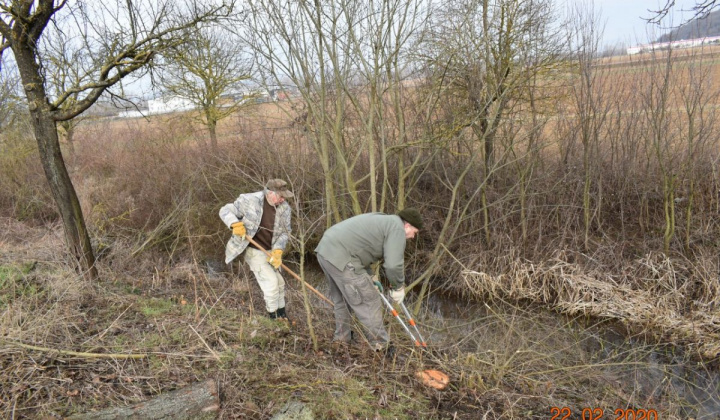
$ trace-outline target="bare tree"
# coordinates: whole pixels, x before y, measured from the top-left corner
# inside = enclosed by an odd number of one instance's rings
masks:
[[[0,74],[0,132],[4,132],[16,122],[18,118],[23,112],[21,101],[18,90],[19,84],[19,77],[15,71],[14,66],[7,67],[4,62],[0,67],[4,69]]]
[[[446,125],[440,134],[446,145],[457,145],[458,166],[453,173],[438,178],[438,184],[448,187],[450,196],[443,226],[436,236],[437,244],[433,252],[432,265],[413,284],[423,281],[420,297],[427,291],[428,281],[441,259],[444,247],[453,242],[470,209],[481,207],[485,243],[491,243],[491,223],[487,189],[500,165],[506,164],[505,156],[496,156],[497,135],[504,120],[516,115],[535,74],[554,69],[561,57],[562,43],[554,24],[557,20],[549,1],[542,0],[454,0],[446,3],[442,13],[437,13],[433,31],[428,37],[427,47],[428,63],[434,73],[434,83],[442,87],[443,100]],[[476,176],[473,183],[466,182],[470,176]]]
[[[707,173],[705,157],[709,150],[709,145],[718,139],[716,127],[718,114],[714,106],[720,94],[717,90],[712,88],[713,82],[712,73],[708,67],[703,65],[702,50],[697,50],[688,55],[688,63],[683,70],[679,80],[687,79],[688,83],[677,83],[676,87],[682,110],[680,113],[687,122],[684,132],[680,137],[684,139],[685,149],[681,156],[679,175],[686,186],[684,197],[680,197],[674,201],[684,203],[685,211],[685,232],[684,245],[686,252],[690,250],[694,211],[698,193],[698,186]]]
[[[388,163],[409,146],[397,144],[407,140],[402,105],[403,80],[406,56],[412,37],[425,26],[427,10],[419,0],[410,1],[388,0],[373,1],[345,0],[335,2],[309,1],[305,2],[254,0],[250,2],[250,14],[242,34],[253,47],[259,68],[266,83],[280,84],[289,79],[299,90],[305,113],[297,117],[305,126],[305,131],[322,164],[325,187],[327,225],[340,221],[350,213],[357,214],[367,209],[378,210],[384,207],[389,195],[387,184],[391,175]],[[400,179],[404,182],[415,169],[411,165],[402,165]],[[397,203],[402,204],[408,189],[398,187]],[[368,203],[363,201],[362,189],[370,190]]]
[[[351,45],[358,89],[347,84],[343,86],[361,125],[364,139],[362,152],[367,151],[368,161],[368,175],[370,190],[370,207],[372,211],[384,211],[392,195],[395,200],[395,206],[399,209],[404,208],[407,196],[412,187],[408,181],[418,172],[421,165],[420,153],[415,153],[414,158],[406,155],[406,151],[420,144],[412,141],[406,119],[412,117],[408,104],[412,101],[410,91],[404,86],[411,63],[411,51],[425,33],[431,10],[423,1],[384,0],[361,3],[359,13],[354,13],[349,9],[345,11],[348,21],[353,22],[353,16],[358,19],[349,25],[348,41]],[[386,180],[391,178],[392,162],[397,162],[397,186],[393,189]]]
[[[43,168],[63,223],[67,244],[80,272],[88,279],[95,279],[97,275],[94,255],[80,204],[63,159],[59,144],[57,123],[73,119],[94,104],[103,93],[132,73],[146,66],[155,55],[183,42],[185,30],[202,22],[214,20],[231,13],[233,2],[177,1],[81,1],[69,3],[65,0],[1,0],[0,5],[0,53],[12,51],[25,93]],[[49,90],[46,53],[41,42],[49,25],[60,28],[53,42],[67,44],[69,48],[84,49],[89,59],[83,65],[83,77],[72,86],[56,92]]]
[[[676,206],[675,197],[678,184],[678,156],[677,149],[678,145],[676,139],[680,138],[679,125],[673,117],[672,105],[673,101],[673,86],[677,71],[673,51],[663,52],[653,52],[652,62],[648,65],[646,73],[638,76],[643,78],[645,88],[639,92],[642,108],[641,115],[647,127],[646,132],[647,154],[648,162],[654,161],[657,166],[661,186],[664,218],[663,251],[669,255],[670,243],[675,234],[676,228]]]
[[[216,129],[218,122],[238,111],[242,105],[248,103],[249,96],[246,91],[244,96],[241,90],[243,81],[250,79],[252,66],[249,62],[245,48],[238,38],[233,38],[232,34],[219,28],[201,27],[190,29],[184,38],[188,41],[183,44],[174,46],[162,55],[166,62],[159,69],[161,85],[166,93],[189,100],[200,110],[200,121],[209,131],[211,149],[216,152],[218,145]]]
[[[338,96],[343,92],[332,85],[333,81],[345,77],[346,69],[340,59],[343,55],[337,54],[338,42],[332,43],[327,38],[338,40],[338,11],[331,14],[324,12],[320,1],[307,2],[258,0],[251,0],[249,4],[249,16],[239,33],[252,47],[263,83],[281,84],[284,79],[291,80],[299,90],[306,113],[296,117],[303,125],[313,147],[318,155],[323,171],[326,214],[326,227],[342,219],[341,212],[336,191],[335,170],[332,166],[334,151],[343,145],[336,140],[342,128],[343,97]],[[327,55],[336,57],[334,63]]]
[[[605,85],[606,79],[602,76],[603,68],[595,66],[595,60],[598,55],[602,31],[598,23],[600,19],[593,10],[579,6],[573,10],[572,26],[569,33],[570,43],[576,62],[576,78],[571,88],[572,94],[572,105],[574,109],[576,129],[582,145],[583,183],[582,201],[585,250],[589,249],[590,231],[594,219],[599,217],[599,207],[603,201],[602,192],[602,179],[599,168],[601,134],[611,109],[611,102],[606,98],[611,87]],[[593,195],[591,191],[594,184],[598,193]]]
[[[705,17],[715,9],[718,5],[718,0],[703,0],[701,1],[697,1],[693,7],[690,10],[694,12],[693,18],[701,18]],[[648,19],[648,22],[653,23],[660,24],[663,19],[670,13],[675,6],[677,0],[666,0],[665,5],[657,9],[647,9],[654,15]]]
[[[430,39],[431,63],[436,73],[445,80],[447,93],[465,99],[454,123],[454,131],[464,128],[471,130],[476,140],[469,152],[479,154],[483,164],[481,168],[484,180],[478,197],[481,203],[484,222],[485,242],[491,242],[489,204],[487,198],[487,186],[491,181],[496,161],[495,150],[497,132],[503,119],[512,112],[526,85],[532,80],[533,74],[554,67],[557,63],[561,49],[560,39],[557,32],[550,26],[555,19],[550,2],[543,0],[457,0],[447,3],[443,13],[438,14],[434,32]]]

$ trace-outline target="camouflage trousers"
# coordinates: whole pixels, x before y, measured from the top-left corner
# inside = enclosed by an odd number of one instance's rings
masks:
[[[267,262],[267,256],[263,251],[250,247],[245,250],[245,255],[244,259],[253,273],[263,293],[266,306],[266,310],[270,313],[275,312],[277,309],[285,307],[285,285],[284,280],[280,273],[274,269],[274,267]]]

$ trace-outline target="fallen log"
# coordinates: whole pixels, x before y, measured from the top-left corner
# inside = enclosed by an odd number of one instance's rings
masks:
[[[150,400],[127,407],[116,407],[96,412],[79,414],[68,417],[67,420],[115,420],[138,419],[149,420],[172,419],[211,419],[216,417],[220,406],[218,389],[214,380],[207,380],[187,387],[160,395]]]

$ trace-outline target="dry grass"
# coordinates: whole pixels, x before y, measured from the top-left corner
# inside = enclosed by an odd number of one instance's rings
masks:
[[[31,228],[17,222],[5,221],[0,267],[11,268],[13,287],[0,287],[4,297],[12,291],[14,297],[0,304],[0,415],[5,418],[57,418],[75,413],[135,403],[203,379],[214,378],[220,383],[222,406],[219,418],[269,419],[287,400],[299,400],[309,405],[320,419],[395,419],[547,419],[552,406],[568,406],[579,413],[584,407],[603,407],[607,412],[619,407],[654,408],[666,419],[687,418],[701,403],[688,397],[692,391],[713,401],[712,381],[700,382],[702,367],[672,356],[673,349],[636,340],[628,344],[614,326],[584,317],[569,318],[498,301],[492,306],[430,298],[417,318],[433,353],[415,353],[399,325],[388,319],[391,336],[398,349],[396,359],[388,360],[371,355],[362,343],[337,353],[329,347],[333,329],[331,309],[314,298],[312,318],[322,351],[314,352],[300,304],[301,296],[293,279],[289,281],[290,314],[297,324],[291,329],[265,318],[262,298],[249,272],[209,274],[199,263],[158,261],[150,251],[130,259],[131,248],[116,246],[101,261],[101,282],[89,285],[58,259],[39,260],[39,256],[62,255],[63,243],[43,228]],[[415,370],[438,367],[451,375],[451,386],[442,392],[422,387],[414,377]],[[85,358],[19,347],[16,342],[55,349],[103,354],[144,354],[143,359]],[[307,279],[324,293],[321,277],[311,265]],[[31,248],[14,235],[37,239]]]
[[[76,154],[68,161],[97,252],[102,281],[87,285],[69,269],[62,232],[30,138],[0,138],[0,212],[0,261],[3,282],[0,309],[0,415],[10,418],[53,416],[135,402],[207,377],[217,378],[223,390],[223,418],[268,418],[287,398],[305,400],[325,418],[550,418],[550,406],[658,409],[664,418],[687,418],[700,403],[687,394],[717,395],[718,311],[717,225],[718,193],[716,135],[709,136],[677,187],[678,199],[693,178],[697,189],[689,233],[681,221],[689,209],[678,200],[677,230],[670,257],[660,254],[664,218],[658,171],[643,125],[622,107],[650,75],[633,78],[634,69],[616,78],[615,67],[604,76],[627,84],[609,115],[614,125],[604,126],[593,158],[591,196],[593,216],[589,242],[583,241],[581,148],[572,114],[562,115],[544,128],[537,156],[522,152],[528,139],[508,128],[497,139],[498,167],[488,188],[491,241],[484,241],[482,210],[476,201],[461,219],[457,208],[449,209],[450,185],[469,161],[463,150],[474,147],[472,136],[449,140],[416,181],[410,204],[422,208],[428,228],[408,251],[408,279],[421,272],[430,264],[436,235],[448,213],[459,226],[457,240],[447,246],[460,265],[446,256],[431,282],[431,289],[458,292],[471,301],[491,300],[494,304],[449,316],[429,301],[420,318],[437,352],[422,356],[412,352],[396,324],[391,327],[404,356],[392,364],[369,356],[361,349],[335,355],[326,348],[333,330],[330,311],[317,302],[312,316],[324,351],[314,353],[298,303],[291,310],[298,324],[291,332],[263,318],[261,298],[248,273],[208,272],[221,257],[228,231],[217,218],[217,210],[242,192],[258,190],[267,178],[282,177],[293,183],[302,216],[293,222],[296,231],[305,230],[305,250],[311,250],[322,232],[324,177],[307,135],[271,103],[222,122],[219,153],[208,152],[203,129],[184,115],[133,120],[87,122],[76,133]],[[453,384],[447,392],[436,392],[420,387],[411,372],[426,366],[438,366],[452,374]],[[19,347],[17,342],[57,349],[101,353],[142,353],[144,359],[85,359]],[[527,236],[522,238],[517,175],[523,164],[533,168],[526,193]],[[483,181],[481,165],[473,167],[458,194],[461,207]],[[421,121],[410,129],[418,139],[435,136]],[[365,181],[357,185],[362,202],[367,203],[369,184]],[[686,374],[710,379],[697,385],[681,378]],[[368,172],[362,156],[356,167],[358,179]],[[508,162],[507,150],[511,145],[523,155]],[[297,247],[286,254],[290,262],[298,259]],[[564,316],[540,312],[538,307],[551,308]],[[677,148],[669,159],[681,158],[686,151]],[[347,124],[348,142],[358,130]],[[681,242],[685,232],[693,239],[687,247]],[[668,137],[668,147],[684,143]],[[293,302],[301,302],[297,290],[292,291]],[[673,358],[671,353],[683,350],[683,358]],[[675,121],[678,132],[685,128],[683,121]],[[397,184],[391,172],[387,184]]]
[[[61,262],[37,261],[38,253],[3,241],[2,254],[11,258],[0,261],[4,281],[0,306],[0,415],[4,418],[57,418],[75,413],[138,402],[202,379],[216,378],[221,386],[223,406],[219,418],[269,418],[288,399],[305,401],[320,418],[440,418],[442,411],[430,403],[432,393],[418,384],[411,373],[424,363],[408,351],[402,361],[393,362],[373,355],[360,344],[348,354],[331,354],[329,346],[333,325],[331,310],[317,301],[312,317],[320,336],[322,352],[314,352],[305,327],[297,285],[289,284],[290,314],[298,323],[291,329],[279,322],[266,319],[260,293],[249,273],[210,275],[195,264],[183,263],[150,268],[155,262],[136,258],[136,264],[146,267],[130,275],[124,270],[116,273],[108,264],[100,264],[101,282],[88,284]],[[142,354],[143,359],[87,358],[66,355],[52,350],[105,354]],[[62,253],[62,245],[41,240],[35,242]],[[38,229],[22,229],[18,223],[13,231],[39,235]],[[30,350],[17,344],[45,347],[51,351]],[[106,260],[121,259],[117,249]]]
[[[494,298],[533,302],[572,316],[580,315],[622,321],[633,331],[642,331],[665,341],[683,345],[689,352],[710,360],[717,358],[720,352],[720,308],[715,304],[719,301],[720,281],[715,265],[716,256],[700,256],[692,263],[669,259],[654,252],[634,261],[624,262],[618,275],[601,269],[588,269],[580,264],[568,262],[562,255],[537,265],[517,259],[508,262],[497,276],[482,271],[468,270],[463,273],[464,284],[469,294],[479,298]]]

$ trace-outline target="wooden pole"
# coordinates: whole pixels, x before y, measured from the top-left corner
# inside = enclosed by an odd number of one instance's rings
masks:
[[[306,282],[301,279],[298,275],[291,270],[284,264],[280,263],[282,267],[297,280],[304,284],[305,286],[316,294],[322,299],[334,307],[334,305],[331,301],[318,291]],[[244,236],[249,242],[262,251],[269,257],[272,255],[248,235]]]

